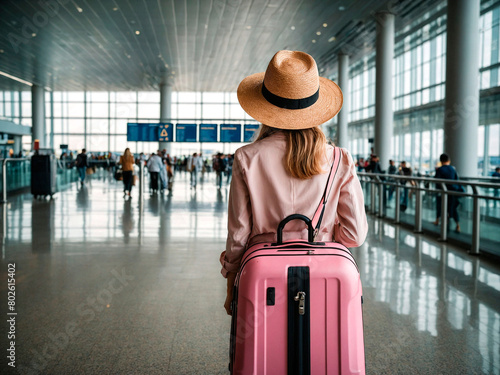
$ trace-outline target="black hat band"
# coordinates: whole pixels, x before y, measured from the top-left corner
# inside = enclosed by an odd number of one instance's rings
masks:
[[[311,106],[316,103],[319,97],[319,89],[312,95],[308,97],[299,99],[294,99],[284,98],[276,95],[272,93],[266,88],[263,82],[262,89],[262,93],[265,99],[270,103],[278,107],[286,109],[302,109],[307,108]]]

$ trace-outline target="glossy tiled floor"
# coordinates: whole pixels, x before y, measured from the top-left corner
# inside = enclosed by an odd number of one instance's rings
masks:
[[[185,176],[178,175],[172,196],[146,196],[141,206],[135,190],[131,200],[122,198],[121,185],[111,180],[95,179],[82,188],[75,187],[57,195],[53,201],[33,201],[30,195],[15,196],[2,209],[2,226],[1,303],[4,320],[1,339],[2,351],[6,352],[7,263],[16,263],[16,372],[6,367],[4,354],[0,359],[1,373],[40,374],[227,374],[229,329],[230,319],[222,309],[226,285],[219,273],[218,256],[225,243],[227,189],[216,190],[212,175],[194,191],[189,189]],[[468,256],[465,252],[370,217],[370,236],[361,248],[353,250],[359,264],[364,286],[364,316],[367,374],[500,374],[500,266],[484,259]]]

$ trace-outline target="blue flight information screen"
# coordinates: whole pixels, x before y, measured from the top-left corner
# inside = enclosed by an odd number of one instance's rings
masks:
[[[132,142],[140,141],[139,140],[139,124],[135,123],[127,123],[127,141]]]
[[[158,142],[159,138],[158,130],[159,126],[159,124],[155,123],[153,124],[146,124],[148,125],[143,128],[145,128],[144,132],[145,134],[144,141],[151,142]]]
[[[199,142],[217,142],[218,140],[218,128],[217,124],[200,124],[199,137]]]
[[[256,132],[259,129],[260,125],[252,124],[245,124],[244,127],[244,142],[252,142]]]
[[[176,142],[197,142],[197,125],[195,124],[177,124],[176,127]]]
[[[173,124],[171,123],[162,123],[164,124],[159,124],[158,130],[157,135],[158,133],[158,140],[161,142],[173,142]]]
[[[127,141],[138,142],[153,142],[158,141],[158,130],[159,124],[155,123],[127,123]]]
[[[220,142],[241,142],[241,124],[221,124],[220,127]]]

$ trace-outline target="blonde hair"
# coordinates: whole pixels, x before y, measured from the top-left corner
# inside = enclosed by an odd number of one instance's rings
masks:
[[[325,161],[325,157],[326,137],[320,128],[316,127],[305,129],[296,130],[280,129],[273,128],[263,124],[258,135],[255,140],[256,142],[265,138],[277,132],[281,132],[285,135],[286,141],[286,150],[283,162],[286,170],[291,176],[301,179],[308,179],[315,175],[320,174],[324,172],[322,165]]]

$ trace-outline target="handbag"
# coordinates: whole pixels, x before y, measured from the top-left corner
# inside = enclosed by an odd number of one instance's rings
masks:
[[[123,180],[123,172],[121,168],[120,168],[116,170],[114,176],[115,180],[119,181]]]

